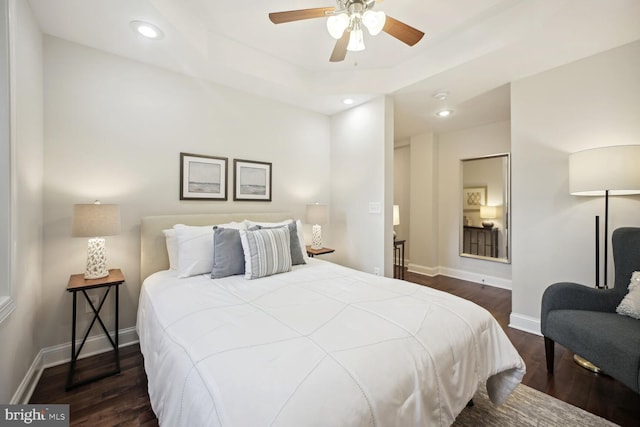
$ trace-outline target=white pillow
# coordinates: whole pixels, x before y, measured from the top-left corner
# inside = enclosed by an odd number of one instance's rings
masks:
[[[164,235],[170,267],[171,270],[176,270],[178,263],[178,245],[177,240],[176,233],[174,229],[166,229],[162,231]]]
[[[177,224],[173,227],[175,231],[178,245],[178,261],[177,265],[178,277],[182,278],[202,274],[210,274],[213,267],[213,229],[214,225],[202,226],[189,226],[181,224]],[[225,224],[218,224],[219,227],[241,229],[245,229],[245,225],[242,223],[233,222]]]
[[[284,272],[290,271],[292,267],[290,248],[290,235],[288,227],[270,228],[259,229],[254,231],[244,230],[239,231],[245,259],[245,279],[254,279]]]
[[[289,219],[279,222],[258,222],[246,219],[243,221],[246,226],[247,230],[252,227],[258,225],[262,227],[276,227],[288,224],[293,221],[293,219]],[[306,250],[306,246],[303,234],[302,228],[302,224],[300,219],[296,220],[296,226],[298,238],[303,257],[306,263],[308,260],[308,255]]]
[[[632,272],[631,280],[628,288],[629,290],[628,294],[626,295],[615,311],[619,314],[625,315],[636,319],[640,319],[640,271]]]
[[[254,226],[269,227],[276,227],[288,224],[294,221],[292,220],[294,219],[289,219],[278,222],[258,222],[246,219],[243,221],[247,229],[248,229]]]

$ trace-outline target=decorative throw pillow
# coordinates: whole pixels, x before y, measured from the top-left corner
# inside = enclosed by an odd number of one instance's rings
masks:
[[[176,270],[178,262],[178,245],[177,240],[176,233],[174,229],[166,229],[162,231],[165,236],[165,240],[169,262],[170,268],[172,270]]]
[[[290,237],[288,228],[275,228],[273,229],[259,229],[254,231],[244,230],[240,230],[240,237],[244,253],[245,267],[245,278],[252,279],[263,277],[292,270],[291,269]]]
[[[616,310],[618,314],[629,316],[636,319],[640,319],[640,271],[632,272],[631,280],[628,288],[629,292],[620,303]]]
[[[253,226],[248,228],[250,230],[262,229],[277,228],[288,228],[290,237],[290,253],[291,257],[292,265],[306,264],[304,256],[302,250],[300,246],[300,240],[298,236],[297,227],[297,223],[292,221],[284,225],[274,226],[270,227],[258,225]]]
[[[213,250],[213,267],[211,273],[211,279],[221,278],[233,275],[245,274],[245,266],[244,253],[241,241],[239,230],[235,229],[214,227]]]
[[[177,264],[178,277],[182,278],[202,274],[210,274],[213,268],[213,225],[203,226],[189,226],[181,224],[176,224],[173,228],[175,229],[178,245],[178,266]],[[221,224],[220,227],[237,229],[245,227],[243,223],[233,223]]]

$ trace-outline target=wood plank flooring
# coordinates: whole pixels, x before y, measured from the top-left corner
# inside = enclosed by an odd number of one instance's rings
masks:
[[[528,369],[522,383],[623,426],[640,426],[640,395],[610,377],[594,374],[580,367],[572,361],[573,354],[556,344],[555,374],[551,377],[546,373],[543,338],[507,327],[511,310],[511,292],[509,291],[441,276],[432,278],[407,272],[405,278],[410,281],[451,293],[470,300],[484,307],[494,315],[524,359]],[[147,381],[138,344],[121,348],[121,373],[65,392],[65,386],[68,364],[49,368],[44,371],[31,398],[31,403],[70,404],[71,426],[157,426],[157,420],[151,408],[147,392]],[[80,376],[76,379],[110,369],[113,357],[109,353],[80,360],[77,370]]]

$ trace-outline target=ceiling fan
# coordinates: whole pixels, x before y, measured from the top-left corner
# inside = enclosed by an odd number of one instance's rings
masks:
[[[330,62],[339,62],[345,59],[347,51],[357,51],[364,50],[363,25],[373,37],[383,31],[410,46],[414,45],[422,39],[424,33],[387,15],[381,11],[376,12],[372,10],[376,2],[382,0],[336,0],[338,6],[287,11],[270,13],[269,18],[273,23],[277,24],[315,18],[328,17],[327,26],[329,34],[337,40],[330,58]]]

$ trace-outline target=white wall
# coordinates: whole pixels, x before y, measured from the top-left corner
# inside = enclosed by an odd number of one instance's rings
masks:
[[[12,263],[13,291],[17,308],[0,325],[0,403],[12,402],[14,396],[40,348],[35,332],[44,323],[51,320],[42,315],[47,301],[42,296],[42,241],[43,139],[42,36],[34,20],[27,2],[22,0],[10,1],[14,20],[11,25],[12,51],[11,63],[13,111],[12,146],[15,158],[15,168],[12,172],[13,184],[13,212],[14,256]]]
[[[410,200],[409,233],[410,237],[408,246],[411,257],[408,267],[409,271],[430,275],[438,275],[437,268],[438,264],[437,245],[439,233],[437,223],[437,184],[438,180],[437,147],[433,133],[424,133],[410,138],[410,157],[408,165],[410,172]]]
[[[400,216],[400,224],[394,227],[397,239],[406,240],[405,245],[405,259],[410,260],[410,218],[411,196],[410,192],[411,186],[411,170],[410,166],[411,150],[410,142],[408,140],[406,144],[400,145],[396,144],[394,148],[394,199],[393,204],[399,206]]]
[[[409,166],[410,170],[410,244],[411,258],[408,267],[410,271],[433,276],[439,274],[506,288],[511,288],[511,265],[502,263],[459,257],[459,241],[462,209],[461,200],[462,185],[460,160],[464,159],[510,152],[510,123],[506,121],[442,134],[427,133],[411,137],[409,142],[410,152]]]
[[[521,328],[539,331],[540,301],[545,288],[556,281],[574,281],[594,286],[594,216],[604,217],[604,198],[577,197],[569,195],[568,178],[568,157],[570,153],[599,146],[640,144],[640,42],[635,42],[519,81],[512,83],[512,156],[513,266],[512,323]],[[640,196],[610,198],[610,231],[621,226],[640,226]],[[609,274],[611,283],[614,271],[610,267]]]
[[[87,240],[70,237],[72,205],[78,203],[90,203],[95,199],[120,204],[122,217],[122,235],[107,237],[108,266],[122,268],[126,281],[120,295],[120,319],[122,328],[134,327],[139,293],[139,225],[141,216],[174,213],[289,211],[304,219],[305,204],[316,201],[329,201],[330,188],[330,121],[328,117],[171,72],[58,39],[46,36],[44,58],[45,121],[44,278],[43,298],[48,302],[42,313],[46,323],[39,331],[39,344],[44,347],[70,342],[71,318],[71,297],[65,290],[69,275],[84,272]],[[272,162],[273,177],[272,202],[233,202],[231,186],[228,201],[179,201],[179,156],[180,152],[229,157],[229,179],[232,183],[232,158]],[[89,319],[81,306],[81,315]]]
[[[438,251],[439,268],[441,273],[453,277],[476,281],[507,288],[511,288],[511,265],[502,263],[468,258],[460,256],[459,239],[461,223],[462,204],[461,195],[462,188],[460,160],[470,158],[510,152],[510,123],[506,121],[438,135],[438,184],[438,226],[439,230]]]
[[[386,97],[380,97],[367,103],[331,117],[332,130],[331,139],[331,234],[330,245],[336,249],[334,259],[342,264],[371,273],[377,268],[382,275],[393,276],[392,261],[393,242],[392,231],[393,177],[393,103]],[[381,213],[369,213],[369,203],[378,203],[381,209]]]

